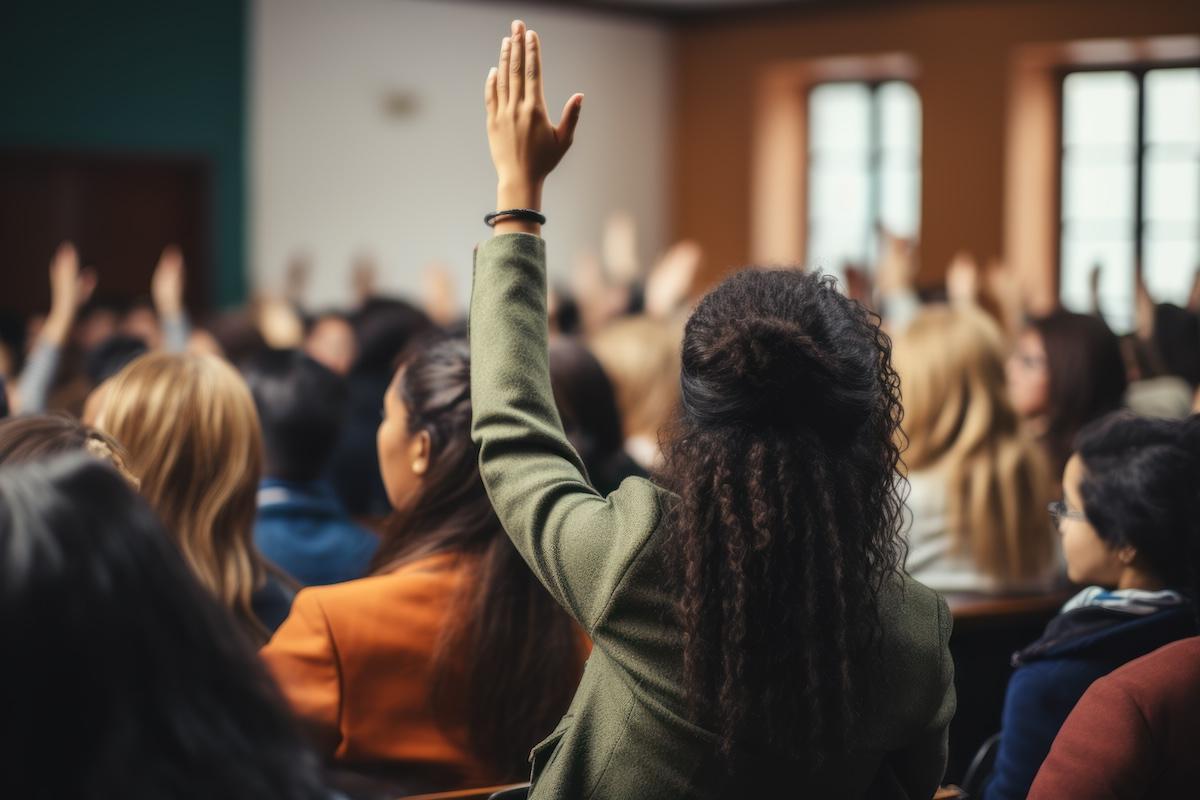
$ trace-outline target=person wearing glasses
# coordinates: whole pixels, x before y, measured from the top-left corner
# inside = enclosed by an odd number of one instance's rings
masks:
[[[1013,656],[1014,672],[1006,694],[999,750],[984,798],[994,800],[1025,797],[1063,722],[1092,682],[1128,662],[1174,641],[1197,634],[1197,591],[1200,580],[1200,415],[1181,421],[1140,418],[1118,412],[1084,430],[1063,472],[1063,500],[1050,504],[1051,515],[1060,532],[1069,580],[1084,587],[1048,625],[1042,637]]]

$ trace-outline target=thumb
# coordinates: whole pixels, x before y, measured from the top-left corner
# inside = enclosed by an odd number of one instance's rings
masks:
[[[555,130],[558,141],[566,147],[572,143],[575,130],[579,120],[584,96],[581,92],[571,96],[565,104],[560,121]]]

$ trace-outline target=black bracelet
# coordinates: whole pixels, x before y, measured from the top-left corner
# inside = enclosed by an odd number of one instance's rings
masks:
[[[491,212],[485,215],[484,222],[488,227],[494,227],[497,221],[501,218],[508,218],[544,225],[546,222],[546,217],[539,212],[533,209],[518,208]]]

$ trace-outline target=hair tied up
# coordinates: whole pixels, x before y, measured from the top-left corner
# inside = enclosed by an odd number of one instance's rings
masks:
[[[685,359],[682,381],[682,400],[686,413],[700,423],[712,425],[749,424],[812,430],[825,438],[840,438],[851,435],[865,420],[873,401],[871,376],[843,375],[839,363],[793,321],[767,316],[730,320],[699,359]]]

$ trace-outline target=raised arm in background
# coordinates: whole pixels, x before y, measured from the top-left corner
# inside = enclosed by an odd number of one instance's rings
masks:
[[[70,242],[64,242],[57,249],[50,264],[51,308],[39,332],[18,382],[16,410],[20,413],[39,413],[46,410],[49,394],[58,365],[62,349],[66,344],[80,306],[87,302],[96,286],[96,274],[91,270],[81,270],[76,249]]]
[[[185,274],[184,260],[180,249],[175,245],[168,245],[160,257],[151,281],[151,293],[162,331],[162,346],[167,352],[181,353],[186,351],[190,332],[190,325],[184,304]]]

